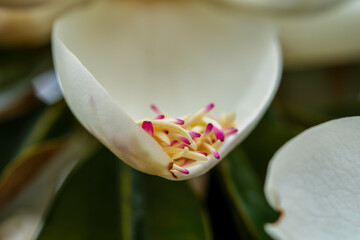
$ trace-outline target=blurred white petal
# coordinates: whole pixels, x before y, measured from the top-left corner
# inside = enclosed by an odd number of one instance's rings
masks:
[[[173,179],[167,168],[171,160],[156,141],[133,121],[152,116],[149,105],[155,103],[174,117],[194,112],[211,102],[216,104],[215,116],[220,116],[221,112],[236,112],[238,133],[224,143],[220,150],[223,157],[250,132],[263,114],[276,92],[281,72],[281,59],[279,47],[273,28],[261,21],[235,15],[205,3],[193,2],[109,2],[96,3],[70,13],[57,20],[53,34],[53,45],[55,65],[64,95],[70,107],[81,123],[120,158],[132,167],[144,172]],[[214,157],[205,162],[191,166],[190,174],[181,179],[195,177],[207,171],[219,162]]]
[[[276,239],[298,239],[317,240],[360,239],[360,230],[359,226],[360,214],[360,117],[352,117],[331,121],[312,128],[304,132],[287,143],[275,154],[269,166],[265,187],[265,192],[268,200],[272,207],[282,213],[280,219],[275,223],[266,225],[267,232]]]
[[[269,19],[274,21],[278,27],[284,54],[284,60],[286,65],[303,66],[337,64],[345,63],[351,61],[360,60],[360,29],[359,25],[360,21],[360,1],[345,1],[331,8],[324,9],[323,11],[317,11],[301,14],[296,14],[292,15],[288,14],[284,16],[278,15],[268,15]]]
[[[277,26],[283,51],[284,63],[286,67],[306,67],[342,64],[360,60],[360,30],[359,26],[360,18],[360,1],[355,0],[329,1],[324,0],[324,7],[317,9],[298,11],[276,11],[266,8],[265,0],[255,1],[251,4],[259,3],[263,8],[250,8],[245,4],[240,4],[247,0],[239,1],[233,0],[229,7],[239,14],[246,14],[263,19]],[[287,9],[287,4],[300,4],[304,1],[291,1],[273,0],[275,1],[266,2],[274,8]],[[274,2],[278,3],[278,8],[271,4]],[[315,4],[323,2],[321,0],[312,2]]]
[[[36,97],[43,101],[45,103],[49,105],[53,104],[61,100],[62,99],[62,95],[58,81],[56,76],[54,70],[50,70],[50,71],[45,72],[35,77],[32,81],[32,82]]]
[[[290,9],[291,11],[298,10],[296,11],[303,10],[309,10],[320,9],[322,8],[331,6],[342,1],[347,1],[345,0],[222,0],[224,1],[235,4],[245,7],[251,7],[258,8],[266,10],[285,10],[289,11]]]

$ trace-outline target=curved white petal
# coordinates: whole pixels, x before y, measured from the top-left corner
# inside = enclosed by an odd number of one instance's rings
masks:
[[[312,128],[304,132],[290,141],[277,152],[269,165],[265,188],[266,197],[273,207],[283,213],[277,223],[267,225],[266,229],[268,233],[276,239],[302,239],[315,240],[360,239],[360,230],[359,226],[360,216],[360,117],[352,117],[331,121]]]
[[[62,12],[71,7],[87,0],[32,0],[28,1],[7,0],[1,1],[0,10],[0,46],[30,46],[48,43],[53,22]]]
[[[53,35],[53,44],[55,64],[65,97],[72,110],[85,127],[96,136],[119,157],[131,166],[144,172],[173,179],[167,168],[171,160],[163,151],[159,144],[137,125],[133,121],[153,116],[149,106],[154,103],[173,116],[182,116],[196,111],[211,102],[217,104],[213,115],[219,117],[221,112],[236,112],[239,132],[231,141],[226,141],[220,152],[224,156],[236,144],[247,135],[262,115],[276,91],[281,72],[280,52],[273,29],[261,21],[235,16],[213,6],[196,2],[108,2],[97,3],[70,13],[57,21]],[[211,159],[204,163],[191,167],[190,174],[183,178],[191,178],[207,171],[219,161]]]
[[[274,10],[304,10],[317,9],[330,6],[341,1],[347,1],[345,0],[222,0],[224,1],[242,6],[247,7],[254,7],[263,9]]]

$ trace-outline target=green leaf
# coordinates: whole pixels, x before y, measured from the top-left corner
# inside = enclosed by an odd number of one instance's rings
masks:
[[[0,163],[0,176],[4,168],[5,167],[24,151],[28,148],[41,142],[47,141],[48,139],[61,137],[68,133],[74,126],[71,114],[66,107],[64,102],[57,103],[58,104],[32,112],[24,116],[15,119],[11,121],[0,124],[0,130],[2,134],[0,136],[0,150],[2,155]]]
[[[225,159],[223,160],[219,166],[221,176],[219,178],[227,192],[228,195],[232,202],[237,214],[239,214],[241,218],[244,222],[254,239],[270,239],[266,234],[263,228],[264,224],[275,220],[277,215],[276,214],[267,203],[263,193],[263,189],[260,180],[251,166],[248,160],[244,154],[240,149],[236,149]]]
[[[37,240],[50,240],[65,239],[69,240],[96,239],[122,239],[126,240],[135,239],[175,239],[210,239],[207,217],[202,207],[186,182],[173,182],[156,177],[143,174],[135,171],[126,166],[106,149],[102,150],[86,161],[70,176],[59,192],[50,210]]]
[[[137,178],[136,190],[137,194],[141,194],[141,203],[136,208],[138,212],[142,211],[141,218],[139,222],[139,228],[143,231],[137,231],[135,239],[139,239],[150,240],[154,239],[159,240],[184,240],[211,239],[211,235],[207,215],[203,207],[195,196],[186,182],[174,182],[153,176],[137,173]],[[135,193],[134,197],[138,197]]]
[[[28,111],[36,106],[40,106],[40,102],[34,95],[32,88],[31,80],[37,75],[51,68],[52,64],[51,51],[50,46],[40,48],[19,50],[0,50],[0,122]]]
[[[77,240],[120,239],[118,228],[120,226],[119,222],[118,193],[118,179],[119,175],[118,160],[107,149],[103,149],[84,162],[67,180],[61,189],[58,193],[53,205],[50,210],[41,232],[37,238],[39,240]]]
[[[35,179],[63,146],[66,141],[64,137],[73,127],[73,125],[68,122],[73,120],[63,102],[47,108],[47,109],[33,113],[26,117],[22,117],[13,121],[8,124],[1,124],[0,127],[3,131],[0,137],[0,148],[2,155],[0,163],[0,208],[4,207],[12,200],[34,179]]]
[[[45,70],[51,68],[52,64],[51,49],[49,45],[44,47],[31,49],[13,50],[0,50],[0,89],[9,88],[14,85],[17,81],[22,80],[29,82],[29,80]]]

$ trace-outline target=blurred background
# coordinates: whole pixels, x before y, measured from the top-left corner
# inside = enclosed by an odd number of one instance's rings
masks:
[[[360,114],[360,60],[327,66],[300,68],[285,68],[279,90],[265,115],[252,133],[225,159],[207,174],[191,181],[174,182],[141,173],[125,165],[93,137],[85,131],[72,114],[60,94],[54,74],[49,36],[50,26],[29,41],[22,41],[35,32],[25,33],[19,37],[3,37],[14,29],[24,26],[19,16],[6,31],[2,29],[8,8],[16,8],[22,1],[4,1],[0,6],[0,38],[5,39],[0,41],[0,219],[0,239],[38,239],[42,240],[79,239],[173,239],[271,239],[263,229],[265,223],[277,221],[278,214],[270,208],[264,197],[263,189],[268,163],[276,151],[287,141],[309,127],[333,119]],[[54,18],[70,5],[68,4],[48,18]],[[30,19],[26,19],[28,29]],[[54,10],[46,9],[47,13]]]

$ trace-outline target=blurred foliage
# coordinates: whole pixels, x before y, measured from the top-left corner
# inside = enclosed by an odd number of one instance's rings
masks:
[[[36,76],[44,71],[52,68],[52,62],[50,45],[42,48],[19,50],[0,50],[0,122],[17,115],[31,110],[40,105],[40,102],[35,97],[31,87],[31,80]]]
[[[100,147],[97,151],[74,168],[43,216],[44,222],[35,239],[43,240],[132,239],[169,239],[173,240],[218,239],[270,239],[264,231],[263,224],[277,220],[278,215],[267,204],[263,191],[268,162],[279,148],[287,141],[305,129],[331,119],[360,114],[360,64],[355,65],[308,70],[294,70],[285,72],[279,91],[271,106],[255,129],[238,148],[233,151],[222,163],[209,173],[209,183],[201,186],[206,193],[204,198],[187,182],[174,182],[140,173],[126,166],[104,147]],[[0,55],[0,103],[0,189],[13,189],[18,186],[10,195],[4,191],[0,192],[0,199],[5,204],[16,196],[26,184],[16,185],[8,176],[24,176],[17,178],[24,182],[31,182],[54,153],[62,147],[62,140],[75,134],[80,127],[63,101],[50,107],[46,106],[35,99],[31,86],[31,79],[38,74],[50,68],[52,64],[49,47],[31,50],[3,51]],[[15,111],[11,111],[4,105],[7,101]],[[3,217],[0,210],[0,225]],[[27,97],[32,96],[31,101]]]
[[[50,210],[42,231],[37,239],[41,240],[52,239],[66,239],[70,240],[81,239],[178,239],[211,239],[206,215],[188,185],[184,182],[173,182],[137,172],[122,163],[107,149],[103,148],[75,170],[64,185]]]

